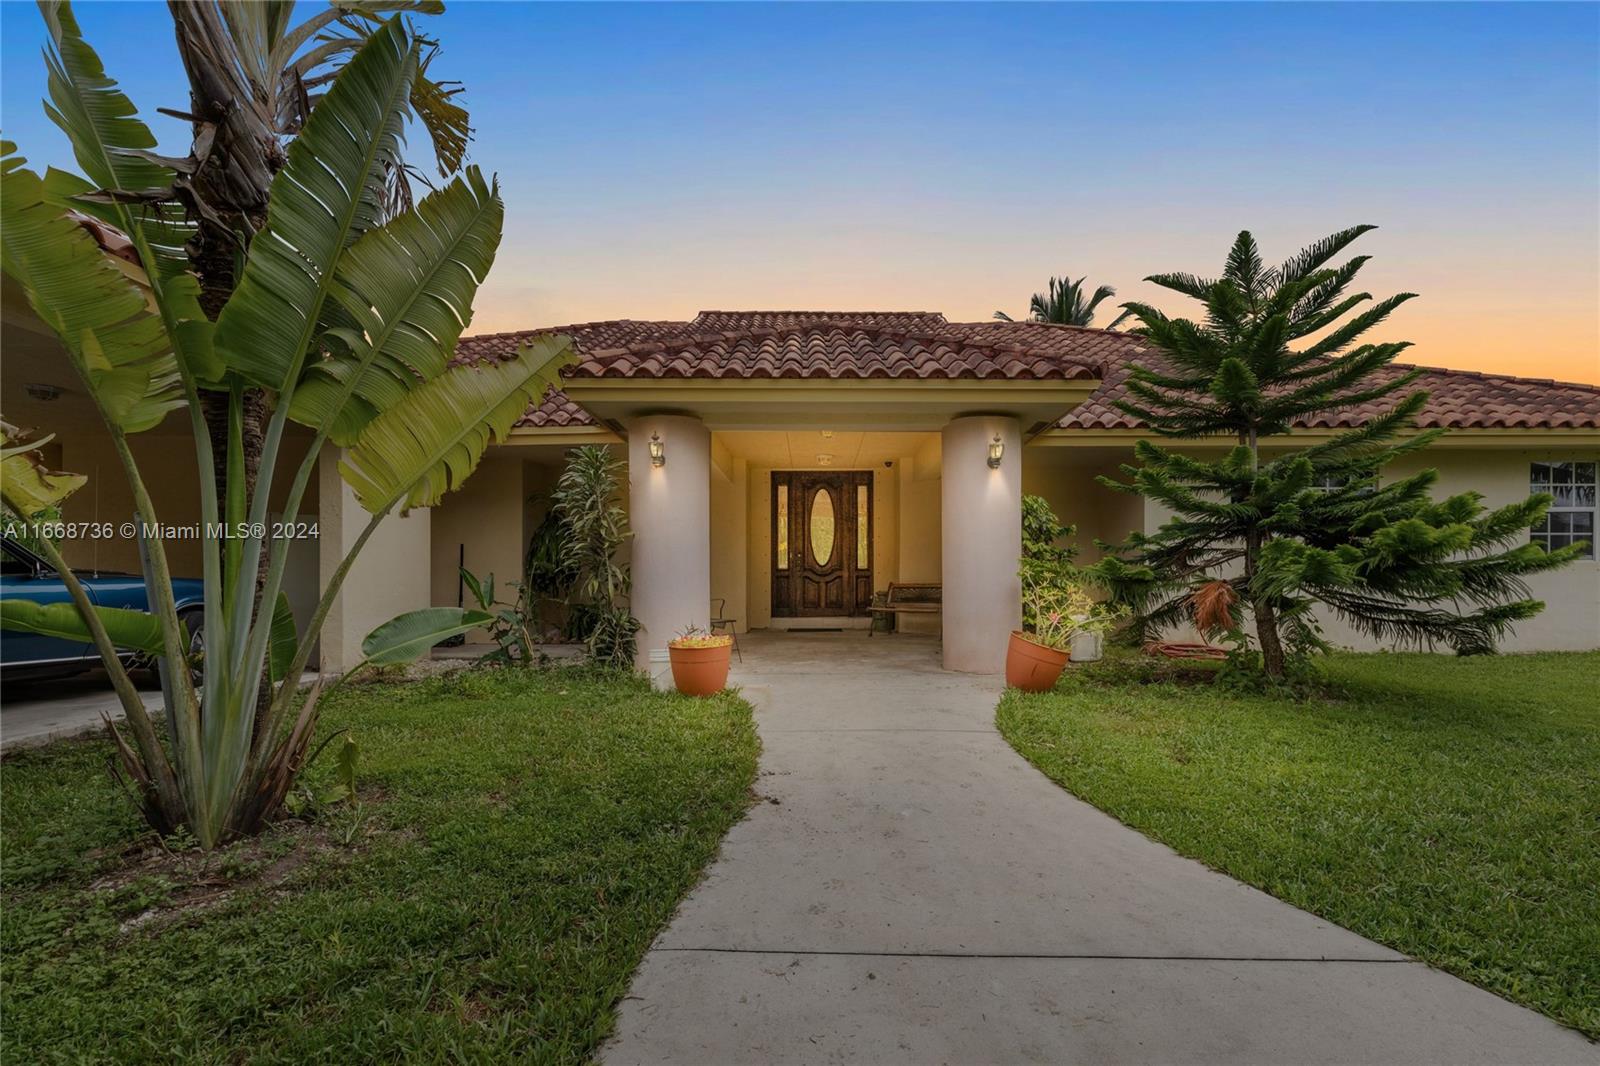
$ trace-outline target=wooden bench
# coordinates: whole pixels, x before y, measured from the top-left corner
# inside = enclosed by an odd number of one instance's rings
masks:
[[[891,582],[886,592],[875,598],[870,610],[873,616],[873,625],[869,627],[869,637],[873,634],[878,618],[883,616],[892,627],[900,614],[939,616],[942,634],[942,585],[935,583],[899,583]]]

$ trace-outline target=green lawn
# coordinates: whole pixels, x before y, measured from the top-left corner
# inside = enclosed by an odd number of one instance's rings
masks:
[[[615,1006],[646,947],[747,805],[759,750],[749,706],[731,695],[703,701],[654,693],[643,683],[561,670],[541,674],[473,672],[456,679],[354,688],[325,708],[323,732],[347,726],[359,742],[362,803],[280,831],[217,858],[155,850],[107,778],[105,741],[67,743],[4,760],[4,830],[0,840],[4,982],[0,1000],[6,1061],[143,1062],[582,1061],[610,1029]],[[315,776],[332,773],[331,746]]]
[[[998,709],[998,726],[1014,747],[1055,781],[1156,840],[1272,894],[1595,1035],[1600,1035],[1600,692],[1600,653],[1467,658],[1409,655],[1336,655],[1326,665],[1342,699],[1301,703],[1152,680],[1113,660],[1070,672],[1054,692],[1037,696],[1009,693]]]

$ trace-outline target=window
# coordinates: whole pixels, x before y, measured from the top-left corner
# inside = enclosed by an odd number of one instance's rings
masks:
[[[820,487],[815,490],[811,503],[809,534],[809,541],[815,562],[818,567],[827,567],[833,558],[835,539],[835,512],[832,495],[827,487]]]
[[[867,484],[857,484],[856,511],[855,517],[857,540],[856,550],[857,554],[856,567],[861,570],[870,570],[870,556],[868,535],[870,522],[869,493]]]
[[[1560,549],[1579,541],[1590,542],[1584,557],[1595,558],[1594,538],[1596,522],[1597,462],[1558,461],[1554,462],[1536,462],[1531,465],[1530,487],[1531,493],[1547,493],[1555,499],[1546,516],[1532,528],[1531,540],[1550,550]]]
[[[789,559],[788,540],[789,534],[788,485],[779,485],[777,489],[777,510],[776,529],[777,542],[776,551],[777,569],[783,571],[788,569]]]

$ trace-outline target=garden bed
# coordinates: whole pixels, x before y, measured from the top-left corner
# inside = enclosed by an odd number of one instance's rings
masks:
[[[1600,731],[1600,705],[1594,698],[1600,653],[1466,658],[1426,655],[1338,655],[1326,662],[1332,699],[1299,700],[1237,694],[1206,685],[1204,675],[1162,676],[1176,667],[1135,666],[1121,660],[1069,672],[1054,692],[1032,697],[1010,692],[998,707],[998,726],[1014,747],[1052,779],[1146,835],[1318,915],[1536,1009],[1594,1036],[1600,1036]]]
[[[4,1040],[10,1057],[30,1061],[204,1061],[585,1060],[609,1030],[614,1008],[647,946],[748,804],[758,748],[749,706],[733,696],[696,700],[651,692],[643,682],[563,667],[542,672],[473,670],[418,683],[357,685],[326,705],[322,732],[347,727],[358,742],[360,799],[209,855],[146,833],[104,771],[111,747],[102,740],[67,742],[5,758],[0,880],[4,909]],[[331,777],[334,744],[311,775],[313,783]]]

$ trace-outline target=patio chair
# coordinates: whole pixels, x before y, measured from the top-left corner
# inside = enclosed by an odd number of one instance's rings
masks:
[[[737,638],[736,627],[737,619],[723,617],[727,598],[715,598],[711,601],[711,616],[709,624],[713,633],[724,627],[732,639],[734,652],[738,657],[738,661],[742,664],[742,655]]]

